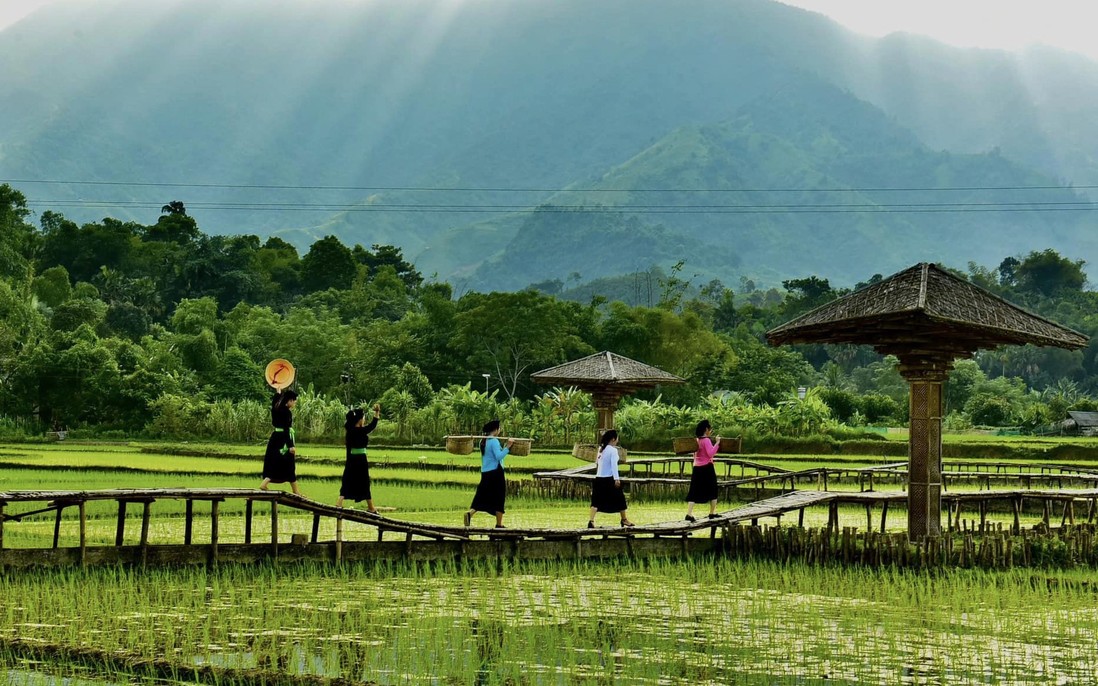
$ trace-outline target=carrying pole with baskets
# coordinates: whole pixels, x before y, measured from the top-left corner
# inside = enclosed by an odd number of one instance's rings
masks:
[[[445,436],[445,448],[448,453],[456,455],[468,455],[473,453],[476,439],[484,440],[491,436],[471,435],[456,435],[454,436]],[[533,439],[528,438],[498,437],[501,442],[514,440],[510,450],[510,455],[521,456],[529,456]]]

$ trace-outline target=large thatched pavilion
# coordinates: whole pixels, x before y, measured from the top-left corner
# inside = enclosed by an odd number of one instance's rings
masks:
[[[683,384],[684,379],[653,366],[608,351],[604,351],[586,357],[536,372],[530,376],[536,383],[559,386],[573,386],[591,393],[597,417],[595,439],[596,444],[605,431],[614,428],[614,412],[621,398],[642,389],[662,385]]]
[[[899,358],[899,371],[910,385],[910,424],[908,494],[908,531],[912,540],[941,534],[941,473],[942,385],[957,358],[970,358],[977,350],[1006,345],[1031,344],[1076,349],[1087,346],[1087,337],[1018,307],[933,264],[921,263],[865,288],[824,305],[766,333],[771,345],[803,343],[850,343],[871,345],[878,353]]]

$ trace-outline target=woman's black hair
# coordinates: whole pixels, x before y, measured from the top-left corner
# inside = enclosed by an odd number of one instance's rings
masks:
[[[345,429],[349,429],[353,427],[366,415],[362,408],[354,408],[346,413],[345,424]]]
[[[701,420],[697,425],[695,431],[695,436],[698,438],[704,437],[706,430],[710,429],[712,424],[707,420]]]
[[[295,400],[299,397],[296,391],[289,389],[284,389],[276,393],[272,398],[272,408],[284,407],[290,400]]]
[[[608,445],[614,439],[618,437],[618,432],[612,429],[604,432],[600,440],[600,451]]]
[[[491,432],[500,429],[500,420],[494,418],[482,426],[482,434],[488,436]],[[480,449],[481,455],[484,455],[487,437],[483,439],[481,439]]]

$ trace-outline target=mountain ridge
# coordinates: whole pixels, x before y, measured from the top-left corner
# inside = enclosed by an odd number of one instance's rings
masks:
[[[50,7],[0,33],[0,117],[0,178],[205,183],[211,186],[23,186],[37,210],[59,210],[82,222],[101,213],[150,223],[167,200],[182,199],[206,232],[280,235],[302,248],[329,232],[349,244],[396,243],[425,271],[479,288],[522,287],[498,263],[532,264],[530,245],[552,245],[536,229],[559,225],[533,209],[579,197],[591,203],[605,179],[672,177],[685,187],[697,187],[711,155],[728,157],[728,144],[769,146],[770,158],[742,148],[762,168],[721,178],[724,185],[767,183],[812,190],[829,178],[846,187],[878,187],[912,180],[897,164],[932,165],[928,158],[948,152],[937,173],[919,176],[922,186],[977,185],[972,179],[1033,179],[1045,186],[1098,179],[1087,145],[1098,124],[1098,90],[1074,86],[1098,83],[1098,64],[1045,49],[1016,54],[956,49],[905,34],[870,40],[815,14],[766,0],[701,1],[680,8],[652,0],[444,2],[440,0],[383,0],[347,6],[299,3],[116,2]],[[1016,252],[1030,243],[1016,223],[957,215],[955,226],[998,226],[1001,234],[950,250],[933,245],[953,236],[929,222],[887,222],[875,233],[866,223],[883,215],[852,215],[846,229],[820,213],[816,239],[804,227],[806,216],[762,214],[736,241],[736,252],[716,251],[702,270],[734,281],[742,264],[753,265],[762,280],[800,275],[813,264],[789,255],[809,244],[830,275],[866,263],[866,254],[846,254],[862,242],[879,255],[884,273],[905,266],[912,232],[922,237],[922,254],[965,261]],[[715,222],[670,213],[630,224],[627,212],[609,226],[637,228],[652,247],[649,263],[669,264],[685,239],[703,253]],[[880,151],[846,152],[859,131],[844,131],[835,116],[826,135],[812,128],[811,110],[832,111],[858,101],[856,122],[877,137]],[[1033,212],[1033,229],[1091,262],[1098,256],[1076,223]],[[752,114],[756,137],[720,135],[720,123]],[[638,172],[643,156],[657,154],[695,170]],[[755,194],[756,205],[775,201]]]

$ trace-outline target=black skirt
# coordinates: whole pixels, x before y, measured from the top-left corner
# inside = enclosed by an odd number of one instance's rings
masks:
[[[265,453],[262,477],[274,483],[297,482],[295,456],[288,451],[289,439],[288,432],[284,431],[273,431],[269,439]]]
[[[692,468],[690,487],[687,497],[687,502],[702,503],[718,499],[718,486],[714,463],[702,466],[696,466]]]
[[[353,501],[372,500],[369,471],[369,467],[366,455],[356,455],[347,456],[340,492],[340,496]]]
[[[612,513],[626,511],[627,505],[623,489],[615,486],[615,479],[611,476],[606,477],[598,477],[594,480],[592,493],[591,506],[600,512]]]
[[[501,465],[494,470],[481,473],[481,479],[470,507],[473,510],[492,513],[505,513],[506,483],[504,469]]]

